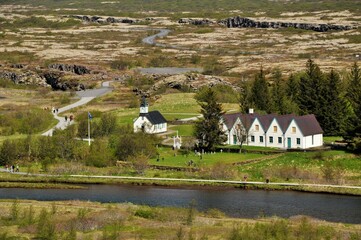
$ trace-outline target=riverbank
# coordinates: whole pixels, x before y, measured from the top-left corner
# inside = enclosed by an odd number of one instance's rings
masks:
[[[361,196],[361,187],[353,186],[326,185],[316,184],[279,183],[252,182],[221,180],[195,179],[160,178],[137,177],[125,176],[98,176],[76,175],[58,175],[36,174],[18,174],[4,173],[0,173],[0,183],[7,185],[4,183],[14,183],[13,187],[26,188],[30,186],[33,188],[49,188],[50,184],[125,184],[132,185],[155,186],[186,188],[190,188],[194,189],[201,188],[210,188],[214,189],[235,188],[249,190],[257,190],[261,189],[271,191],[296,191],[318,193],[324,193]]]
[[[25,200],[0,200],[0,209],[1,215],[0,222],[1,236],[5,239],[11,238],[16,239],[44,238],[49,239],[210,239],[262,239],[266,238],[279,239],[358,239],[361,235],[361,224],[353,224],[332,223],[303,216],[296,216],[286,219],[273,217],[267,218],[261,216],[251,219],[230,218],[217,209],[212,209],[205,212],[198,212],[194,207],[194,203],[185,208],[140,206],[128,203],[120,204],[104,204],[93,202],[67,201],[44,202]]]

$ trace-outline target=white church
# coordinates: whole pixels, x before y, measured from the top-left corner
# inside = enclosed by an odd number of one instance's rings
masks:
[[[167,132],[167,124],[166,120],[163,116],[159,111],[148,111],[148,107],[149,107],[148,103],[145,97],[143,97],[142,100],[140,107],[140,112],[139,117],[135,119],[133,124],[134,130],[134,132],[140,132],[140,131],[151,134]]]

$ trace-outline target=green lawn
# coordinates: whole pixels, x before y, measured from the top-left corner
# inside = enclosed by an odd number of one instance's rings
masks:
[[[193,136],[193,125],[172,125],[168,127],[170,128],[168,129],[174,130],[179,132],[177,133],[181,136]]]
[[[323,139],[324,142],[327,143],[331,143],[336,141],[340,141],[343,140],[343,137],[339,136],[324,136]]]
[[[245,161],[266,156],[262,154],[249,154],[227,153],[220,153],[218,152],[214,154],[204,154],[201,159],[192,152],[187,156],[183,154],[179,151],[174,151],[169,148],[162,147],[158,149],[160,156],[160,161],[158,161],[154,158],[150,160],[150,164],[163,166],[182,167],[186,167],[188,162],[191,160],[196,163],[196,166],[210,166],[218,162],[228,163],[232,163]]]

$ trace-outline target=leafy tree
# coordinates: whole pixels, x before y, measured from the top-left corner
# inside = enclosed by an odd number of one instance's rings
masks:
[[[116,157],[120,160],[126,161],[132,159],[130,158],[138,155],[143,154],[149,158],[155,156],[156,156],[156,149],[155,145],[159,142],[156,136],[147,134],[140,132],[137,133],[126,133],[122,135],[116,140],[111,140],[113,141],[112,145],[115,145],[115,153]]]
[[[215,92],[210,88],[206,92],[205,102],[198,102],[201,107],[201,113],[204,117],[196,123],[195,126],[195,135],[199,142],[199,147],[207,151],[215,151],[215,146],[219,144],[223,144],[226,139],[226,137],[220,125],[220,121],[224,113],[222,110],[221,104],[217,103],[216,96]]]
[[[100,120],[98,127],[98,134],[95,135],[101,136],[105,136],[109,135],[113,133],[117,127],[117,119],[115,115],[111,113],[104,113],[106,114],[102,114]]]
[[[112,156],[112,151],[108,146],[108,140],[105,138],[99,138],[101,139],[96,139],[90,147],[90,151],[88,156],[86,159],[86,165],[91,166],[99,167],[103,167],[114,164],[112,161],[113,155]]]
[[[251,99],[257,109],[269,112],[271,111],[270,104],[271,103],[269,94],[268,90],[268,86],[265,77],[263,70],[262,68],[259,73],[259,74],[256,75],[251,91]]]
[[[16,158],[17,160],[17,156],[18,152],[17,149],[17,145],[15,142],[8,139],[6,139],[3,143],[0,149],[0,164],[2,165],[9,164],[13,163]]]

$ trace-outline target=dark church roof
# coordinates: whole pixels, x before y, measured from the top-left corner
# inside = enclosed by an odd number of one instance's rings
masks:
[[[166,123],[166,120],[163,116],[159,111],[150,111],[152,112],[144,113],[140,113],[139,117],[140,116],[146,117],[152,124],[157,124]]]

